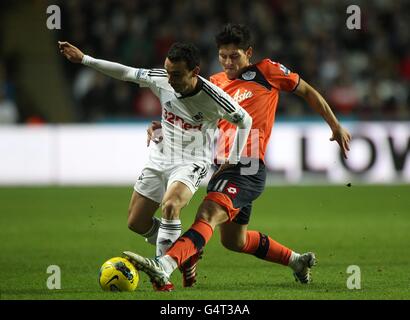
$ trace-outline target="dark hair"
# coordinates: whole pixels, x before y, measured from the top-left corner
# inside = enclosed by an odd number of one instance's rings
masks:
[[[245,25],[239,24],[226,24],[221,31],[217,34],[215,38],[218,49],[223,45],[233,44],[241,49],[246,50],[251,46],[251,34],[249,29]]]
[[[200,56],[199,49],[194,45],[190,43],[185,43],[177,42],[172,45],[168,52],[167,57],[171,62],[185,61],[187,66],[189,70],[193,70],[195,67],[200,65]]]

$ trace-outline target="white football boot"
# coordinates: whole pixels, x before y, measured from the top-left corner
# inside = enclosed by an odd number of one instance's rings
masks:
[[[311,268],[316,265],[317,261],[314,253],[310,252],[308,252],[301,255],[297,255],[299,256],[293,260],[295,261],[290,262],[289,265],[293,270],[294,271],[293,275],[294,275],[296,281],[298,281],[303,284],[306,284],[311,282],[312,281],[311,272]]]
[[[175,288],[169,279],[169,275],[165,271],[163,266],[158,260],[154,259],[146,258],[135,253],[128,251],[123,252],[124,257],[128,259],[137,269],[147,274],[153,284],[154,290],[159,291],[171,291]]]

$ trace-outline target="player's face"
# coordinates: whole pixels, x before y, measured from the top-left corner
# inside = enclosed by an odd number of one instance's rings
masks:
[[[196,79],[199,71],[199,66],[190,71],[187,66],[185,61],[172,62],[167,58],[164,65],[168,75],[168,81],[175,91],[181,94],[187,94],[195,89]]]
[[[229,79],[234,79],[238,77],[242,69],[250,65],[250,59],[252,55],[252,47],[250,47],[245,51],[239,48],[233,44],[223,45],[219,48],[219,61],[222,66],[224,71]]]

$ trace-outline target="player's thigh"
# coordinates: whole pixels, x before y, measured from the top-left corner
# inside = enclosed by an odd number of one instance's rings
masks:
[[[131,198],[128,211],[128,224],[130,228],[136,231],[144,232],[151,226],[152,222],[152,218],[159,206],[159,203],[152,200],[134,191]]]
[[[133,191],[129,205],[129,211],[128,209],[129,216],[140,216],[144,215],[145,216],[152,217],[155,213],[159,206],[159,203],[148,198],[142,195],[135,191]]]
[[[229,215],[227,210],[225,207],[214,201],[204,199],[198,209],[195,220],[203,220],[207,222],[213,229],[217,226],[229,220]]]
[[[179,210],[186,206],[189,202],[193,195],[192,190],[184,183],[180,181],[173,181],[169,186],[166,191],[162,201],[162,208],[169,206],[174,207],[171,209]]]
[[[182,208],[187,205],[192,197],[198,189],[200,183],[207,173],[209,166],[201,163],[197,164],[192,163],[184,165],[179,165],[172,168],[169,173],[167,190],[166,191],[163,200],[163,204],[167,203],[171,203],[180,208]]]
[[[238,224],[234,222],[228,222],[220,225],[221,242],[227,249],[240,252],[244,246],[246,242],[246,237],[248,226],[247,224],[245,225]]]
[[[198,189],[201,182],[206,176],[209,169],[209,165],[205,163],[198,163],[191,163],[181,164],[177,165],[170,169],[169,173],[168,182],[168,187],[175,181],[181,182],[187,186],[191,191],[193,195]]]

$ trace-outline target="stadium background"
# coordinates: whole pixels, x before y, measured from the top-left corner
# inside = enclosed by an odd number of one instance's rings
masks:
[[[346,26],[348,1],[241,1],[134,1],[130,0],[72,1],[0,1],[0,186],[0,207],[2,255],[1,268],[5,268],[9,256],[17,249],[27,250],[34,262],[31,271],[36,281],[22,283],[20,269],[0,287],[2,296],[13,299],[36,298],[113,298],[105,295],[85,296],[79,292],[93,293],[96,288],[87,281],[101,262],[126,244],[133,247],[138,243],[126,228],[125,215],[131,188],[146,157],[145,130],[148,123],[160,117],[160,106],[151,93],[132,84],[112,80],[81,66],[71,64],[58,54],[57,40],[67,40],[92,56],[140,67],[161,67],[169,45],[176,40],[191,41],[198,45],[202,53],[201,72],[205,77],[219,70],[213,34],[227,21],[250,25],[254,36],[255,60],[266,57],[281,62],[316,88],[327,100],[341,121],[354,135],[349,161],[343,161],[335,144],[328,141],[330,131],[301,99],[282,93],[267,159],[270,186],[256,207],[253,224],[279,236],[286,242],[307,249],[311,246],[322,251],[322,277],[335,280],[340,286],[329,286],[322,280],[312,293],[297,287],[287,287],[283,269],[274,269],[280,285],[273,295],[267,287],[249,298],[351,298],[352,291],[345,291],[346,266],[361,263],[377,278],[368,282],[369,291],[355,298],[409,298],[408,258],[400,257],[397,265],[390,265],[409,241],[410,187],[410,3],[406,1],[355,1],[361,10],[361,30],[349,30]],[[53,296],[45,287],[47,265],[54,264],[73,266],[71,260],[64,260],[65,253],[71,250],[90,265],[79,279],[73,275],[68,292]],[[57,4],[61,10],[61,30],[47,30],[47,8]],[[221,280],[221,287],[172,298],[230,298],[228,293],[211,294],[227,285]],[[189,225],[202,194],[202,189],[186,211],[185,227]],[[204,261],[204,273],[210,278],[219,276],[210,254],[209,262]],[[255,282],[266,280],[250,278],[238,287],[251,291]],[[211,240],[211,248],[227,255],[215,240]],[[82,251],[66,239],[75,236]],[[233,255],[239,264],[253,260]],[[334,261],[334,248],[339,248],[340,260]],[[108,234],[115,234],[115,240],[103,241]],[[70,225],[73,220],[81,227],[77,230]],[[294,236],[295,230],[303,230],[303,235]],[[140,242],[147,254],[152,252]],[[271,212],[288,214],[270,216]],[[382,257],[392,257],[387,264]],[[92,248],[97,251],[86,258]],[[15,258],[17,264],[25,259]],[[335,271],[340,279],[333,279]],[[335,295],[326,295],[329,290]]]

